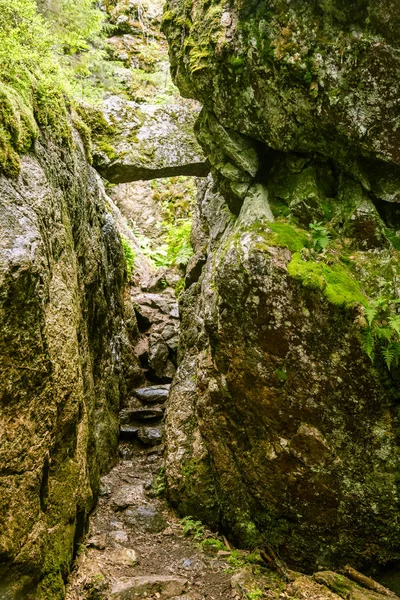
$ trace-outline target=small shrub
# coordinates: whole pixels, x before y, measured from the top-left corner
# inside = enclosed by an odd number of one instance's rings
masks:
[[[323,252],[328,245],[330,240],[330,235],[328,231],[324,226],[322,222],[312,223],[309,226],[311,232],[311,237],[314,245],[314,249],[319,253]]]

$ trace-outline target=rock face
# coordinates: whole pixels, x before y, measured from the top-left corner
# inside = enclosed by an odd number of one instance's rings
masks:
[[[118,414],[121,399],[125,394],[125,381],[139,383],[130,338],[123,321],[123,292],[125,280],[125,261],[119,236],[106,204],[106,196],[98,176],[86,161],[80,142],[76,136],[76,149],[71,152],[40,139],[36,146],[36,154],[22,158],[22,172],[16,181],[0,177],[0,372],[1,423],[0,462],[0,597],[6,599],[56,599],[64,597],[64,582],[98,492],[100,472],[113,465],[119,435]]]
[[[318,282],[300,280],[294,268],[298,259],[294,238],[276,237],[273,229],[291,226],[259,220],[253,226],[231,218],[223,198],[208,187],[198,207],[204,229],[209,231],[208,259],[199,281],[188,288],[181,302],[182,321],[178,372],[171,387],[166,423],[168,495],[180,512],[196,516],[216,527],[222,526],[240,544],[251,547],[264,540],[293,566],[307,570],[320,566],[349,563],[363,568],[372,561],[382,562],[397,557],[400,532],[397,480],[400,459],[397,432],[397,394],[383,368],[375,370],[361,348],[356,322],[359,309],[346,296],[356,282],[337,269],[332,287],[319,288]]]
[[[189,5],[183,0],[168,0],[162,22],[169,42],[172,73],[183,95],[196,98],[215,114],[222,125],[264,142],[269,146],[284,151],[317,152],[334,158],[360,177],[364,175],[371,185],[375,174],[363,172],[364,157],[377,157],[400,165],[400,133],[397,125],[400,92],[398,79],[400,33],[398,8],[395,0],[367,0],[350,4],[339,0],[319,1],[305,4],[299,0],[288,3],[283,0],[273,0],[267,4],[251,0],[207,3],[202,0],[193,0]]]
[[[292,566],[306,570],[349,563],[362,568],[398,559],[400,533],[398,485],[399,445],[397,432],[398,368],[389,357],[400,340],[389,324],[399,316],[394,300],[400,295],[395,273],[399,263],[398,212],[396,204],[400,198],[399,86],[395,75],[399,67],[398,12],[394,2],[307,2],[218,2],[167,0],[162,25],[169,41],[172,74],[182,94],[204,103],[195,131],[210,163],[215,185],[200,193],[193,232],[194,256],[181,305],[182,331],[178,353],[180,363],[171,390],[166,426],[168,495],[180,511],[222,527],[244,546],[267,541]],[[386,325],[387,342],[378,342],[375,329]]]

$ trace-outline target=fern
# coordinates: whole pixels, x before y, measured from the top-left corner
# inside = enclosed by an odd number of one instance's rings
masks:
[[[370,358],[371,362],[374,362],[375,354],[375,340],[372,328],[369,327],[364,330],[361,344],[363,350],[367,355]]]
[[[400,315],[393,315],[389,317],[389,324],[391,328],[396,334],[400,336]]]
[[[374,306],[367,306],[365,310],[365,315],[369,326],[371,326],[375,319],[377,315],[377,308]]]
[[[396,312],[400,299],[394,299],[386,297],[379,297],[368,306],[365,309],[366,324],[362,333],[361,345],[363,350],[373,363],[375,359],[375,349],[378,346],[387,368],[390,371],[393,365],[398,366],[400,355],[400,315]]]
[[[392,344],[389,344],[387,347],[381,348],[381,352],[384,358],[387,367],[389,371],[391,370],[391,366],[393,361],[395,358],[395,350]]]

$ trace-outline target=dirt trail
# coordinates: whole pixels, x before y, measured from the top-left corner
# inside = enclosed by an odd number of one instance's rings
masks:
[[[173,598],[181,600],[220,600],[232,597],[229,566],[222,558],[204,553],[197,542],[183,535],[182,525],[165,500],[158,497],[162,487],[163,448],[162,443],[163,414],[176,361],[177,336],[179,327],[177,302],[171,289],[155,293],[133,288],[130,298],[136,309],[141,337],[136,349],[148,382],[146,387],[134,391],[128,403],[121,411],[121,440],[119,449],[120,461],[102,480],[99,503],[90,520],[89,532],[81,547],[67,589],[67,600],[90,600],[111,599],[116,600]]]

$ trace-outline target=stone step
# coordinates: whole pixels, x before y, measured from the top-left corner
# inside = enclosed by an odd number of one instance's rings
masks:
[[[184,578],[175,576],[155,575],[148,575],[121,579],[115,583],[112,589],[110,598],[114,600],[137,600],[146,596],[156,596],[159,598],[172,598],[181,595],[187,588],[188,584],[188,580]]]
[[[155,404],[165,403],[167,401],[170,387],[170,384],[161,384],[137,389],[134,392],[135,396],[144,403]]]
[[[140,441],[144,444],[150,446],[154,446],[160,444],[162,441],[162,425],[157,427],[140,427],[137,436]]]
[[[135,426],[127,424],[122,424],[120,427],[120,439],[123,440],[132,440],[137,439],[139,428],[138,426]]]
[[[122,410],[120,414],[121,423],[125,424],[129,424],[133,421],[146,422],[161,420],[163,418],[164,410],[158,407],[153,408],[127,409]]]

